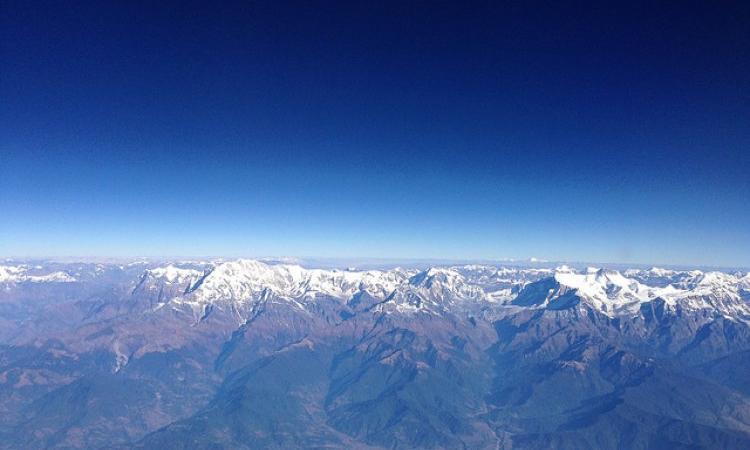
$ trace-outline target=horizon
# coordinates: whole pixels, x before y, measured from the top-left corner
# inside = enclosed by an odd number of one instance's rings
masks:
[[[168,264],[182,265],[230,262],[241,260],[257,261],[270,265],[296,265],[306,268],[336,269],[343,270],[387,270],[398,267],[411,268],[421,268],[472,265],[481,265],[493,267],[545,268],[547,269],[568,266],[579,270],[583,268],[599,268],[619,270],[630,269],[646,270],[655,268],[682,271],[696,270],[707,271],[734,272],[750,271],[750,266],[727,265],[723,266],[660,263],[563,260],[549,260],[535,257],[525,258],[495,258],[481,259],[423,258],[353,257],[285,256],[264,256],[238,255],[231,256],[213,255],[110,256],[69,256],[0,256],[0,262],[11,263],[49,262],[64,264],[115,264],[119,263]]]

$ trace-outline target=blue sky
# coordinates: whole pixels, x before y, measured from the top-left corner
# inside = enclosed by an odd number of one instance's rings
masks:
[[[114,5],[11,2],[2,11],[0,96],[0,256],[262,255],[402,257],[478,259],[533,256],[556,260],[750,266],[750,14],[746,5],[667,8],[638,2],[606,7],[481,4],[381,5],[284,3],[249,6],[240,4]]]

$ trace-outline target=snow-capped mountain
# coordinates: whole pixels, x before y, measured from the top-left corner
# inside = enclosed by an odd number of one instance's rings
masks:
[[[685,445],[746,449],[750,443],[750,392],[745,375],[750,367],[750,276],[747,272],[686,271],[654,268],[618,271],[607,268],[469,265],[371,270],[309,268],[283,261],[232,260],[78,264],[26,262],[0,265],[0,447],[17,448],[71,447],[202,448],[297,447],[301,441],[336,448],[404,447],[427,448],[546,448],[555,446],[665,448]],[[631,423],[642,423],[647,410],[649,426],[633,436]]]
[[[0,265],[0,283],[12,283],[31,282],[35,283],[56,282],[73,282],[77,280],[68,273],[61,271],[46,271],[41,267],[30,267],[26,265]]]
[[[742,299],[748,278],[720,272],[682,272],[653,268],[647,271],[629,270],[623,273],[613,270],[594,268],[579,270],[566,266],[550,269],[528,268],[496,268],[488,266],[463,266],[430,268],[422,271],[402,269],[357,271],[347,270],[306,269],[298,265],[272,264],[245,259],[218,263],[204,270],[177,267],[173,264],[146,269],[142,281],[163,292],[165,286],[178,286],[169,298],[162,295],[161,301],[191,306],[202,312],[208,304],[219,307],[249,305],[266,293],[271,293],[278,298],[293,300],[300,308],[320,297],[327,297],[346,302],[359,293],[365,293],[384,302],[400,305],[397,309],[403,312],[431,309],[444,310],[458,305],[491,303],[560,308],[574,299],[610,317],[638,314],[642,305],[660,298],[671,308],[714,309],[721,314],[747,318],[748,306]],[[670,277],[671,283],[645,284],[650,276]],[[547,291],[538,292],[537,284],[545,286]]]
[[[271,293],[277,298],[294,300],[295,305],[314,302],[316,297],[330,297],[344,302],[361,292],[386,302],[401,305],[397,309],[415,311],[433,305],[454,303],[458,301],[507,302],[524,284],[550,274],[550,269],[513,269],[478,266],[439,267],[422,270],[396,268],[389,270],[348,270],[306,269],[298,265],[282,264],[270,264],[255,260],[240,259],[235,261],[219,262],[203,271],[169,265],[147,269],[142,276],[142,283],[148,289],[162,291],[171,289],[173,296],[161,300],[183,305],[189,305],[201,312],[208,304],[221,308],[229,305],[246,306],[261,298],[266,293]]]
[[[387,304],[401,305],[395,309],[404,312],[434,309],[438,311],[454,308],[458,305],[507,304],[559,309],[580,302],[610,317],[637,314],[643,304],[659,299],[669,308],[712,310],[730,317],[748,318],[748,299],[750,291],[750,274],[674,270],[657,268],[620,271],[596,268],[577,269],[566,266],[543,268],[496,267],[484,265],[437,267],[421,270],[396,268],[388,270],[366,270],[308,269],[295,264],[268,263],[255,260],[242,259],[233,261],[172,263],[144,268],[135,289],[158,294],[157,304],[189,305],[198,313],[210,305],[218,307],[251,305],[268,292],[278,298],[292,300],[301,308],[322,296],[346,302],[359,293],[364,293]],[[18,265],[1,265],[0,270],[0,283],[39,283],[72,282],[77,280],[69,271],[47,270],[40,266]],[[98,265],[86,276],[90,277],[106,272],[104,266]]]
[[[238,260],[219,264],[204,276],[190,295],[192,301],[201,302],[212,302],[228,299],[243,302],[261,293],[267,289],[280,297],[295,298],[313,298],[320,295],[325,295],[342,299],[348,298],[358,291],[366,291],[374,295],[381,296],[387,295],[408,277],[409,272],[396,269],[391,271],[353,271],[310,269],[305,269],[297,265],[278,264],[272,265],[253,260]]]
[[[143,276],[152,277],[157,280],[161,280],[170,283],[175,283],[194,282],[203,276],[203,272],[198,270],[186,268],[180,268],[170,263],[169,265],[146,270]]]

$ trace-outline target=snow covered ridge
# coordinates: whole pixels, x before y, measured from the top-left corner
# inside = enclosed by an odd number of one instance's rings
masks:
[[[200,311],[211,304],[220,308],[251,307],[263,298],[273,297],[305,309],[323,297],[346,302],[364,294],[382,304],[386,310],[392,306],[395,311],[429,311],[437,313],[479,305],[487,305],[559,309],[577,304],[585,305],[612,317],[619,315],[637,315],[643,305],[660,299],[670,309],[710,310],[735,317],[750,317],[750,273],[703,272],[698,270],[684,271],[656,268],[619,271],[595,268],[581,269],[564,266],[546,268],[502,267],[478,264],[428,268],[424,270],[397,268],[388,270],[324,269],[308,269],[295,264],[240,259],[227,261],[178,261],[138,268],[127,266],[119,279],[136,285],[134,291],[156,296],[155,304],[189,305]],[[7,287],[24,283],[86,282],[92,278],[78,278],[75,266],[11,264],[0,265],[0,282]],[[95,278],[106,271],[98,267],[91,276]]]
[[[727,313],[750,312],[747,305],[741,300],[741,280],[731,275],[719,272],[709,272],[705,273],[698,271],[685,272],[665,286],[650,286],[612,270],[589,268],[584,274],[569,270],[556,272],[554,278],[559,285],[572,289],[578,297],[598,310],[610,316],[626,313],[637,313],[642,304],[658,299],[663,300],[668,307],[673,308],[677,306],[693,309],[715,309]],[[665,272],[650,270],[659,278],[663,277]],[[675,276],[678,272],[673,272],[669,276]]]
[[[202,276],[203,272],[193,269],[179,268],[172,264],[165,267],[160,267],[152,269],[147,269],[144,275],[149,276],[172,283],[182,283],[188,281],[193,280]]]
[[[324,295],[344,299],[349,298],[358,292],[365,291],[373,295],[387,295],[414,273],[399,269],[388,271],[351,271],[312,269],[305,269],[297,265],[278,264],[272,265],[253,260],[239,260],[219,264],[212,271],[208,272],[191,293],[195,301],[211,302],[222,299],[247,300],[268,290],[281,297],[297,298]]]
[[[0,283],[42,282],[73,282],[77,279],[62,271],[57,271],[43,274],[39,273],[33,274],[29,273],[29,267],[22,265],[10,266],[12,265],[0,265]],[[38,271],[39,267],[34,269]]]
[[[505,267],[474,265],[430,268],[426,270],[404,269],[358,271],[342,270],[308,269],[292,264],[267,264],[261,261],[242,259],[214,264],[203,271],[171,265],[146,270],[146,275],[158,283],[179,284],[181,289],[175,290],[174,302],[195,305],[230,303],[236,305],[248,304],[270,294],[280,298],[293,299],[297,305],[315,300],[319,295],[347,301],[359,293],[365,293],[386,303],[402,304],[398,310],[418,307],[444,309],[467,302],[512,303],[528,285],[547,280],[549,287],[535,307],[553,307],[556,298],[572,292],[581,302],[611,316],[637,313],[642,304],[661,298],[669,308],[679,306],[694,309],[710,308],[729,314],[750,314],[747,298],[750,274],[729,274],[721,272],[679,271],[660,269],[618,271],[594,268],[582,270],[561,266],[554,269]]]

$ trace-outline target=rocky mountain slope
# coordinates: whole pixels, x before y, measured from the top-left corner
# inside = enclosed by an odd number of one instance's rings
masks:
[[[114,264],[6,263],[0,266],[0,448],[13,448],[493,448],[748,448],[750,444],[750,381],[750,277],[747,273],[631,269],[620,272],[601,268],[464,266],[378,270],[327,270],[249,260]]]

